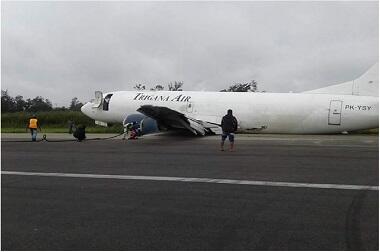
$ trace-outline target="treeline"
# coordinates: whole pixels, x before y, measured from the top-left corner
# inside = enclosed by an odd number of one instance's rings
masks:
[[[234,83],[227,88],[222,90],[219,91],[221,92],[259,92],[258,89],[258,85],[256,81],[254,80],[249,81],[251,82],[238,83]],[[147,88],[146,85],[142,84],[136,84],[134,87],[135,90],[144,90],[157,91],[161,91],[165,89],[165,87],[161,85],[156,85],[152,88]],[[168,91],[183,91],[182,87],[184,83],[181,81],[174,81],[176,82],[171,82],[167,84]],[[260,92],[264,92],[266,91],[262,91]]]
[[[168,91],[181,91],[183,90],[182,87],[184,83],[181,81],[175,81],[174,83],[172,82],[168,83],[167,88],[168,86]],[[157,84],[159,85],[156,85],[152,88],[148,89],[151,91],[161,91],[165,89],[165,87],[161,85]],[[147,90],[146,86],[143,84],[136,84],[133,88],[136,90]]]
[[[63,107],[59,107],[53,108],[52,103],[49,99],[46,99],[41,96],[38,96],[32,99],[28,99],[24,100],[23,96],[19,95],[13,97],[9,95],[7,90],[1,90],[1,112],[3,113],[24,112],[28,112],[32,113],[37,112],[60,111],[80,111],[81,106],[84,104],[80,102],[76,96],[71,101],[69,108]]]
[[[51,101],[40,96],[38,96],[32,99],[25,99],[20,95],[13,97],[9,95],[7,90],[1,90],[1,123],[2,131],[13,132],[18,132],[26,127],[27,122],[32,114],[36,113],[42,128],[47,129],[57,129],[64,130],[68,128],[69,121],[73,122],[77,125],[81,124],[91,128],[89,129],[95,132],[119,132],[122,128],[121,124],[116,124],[110,127],[106,128],[95,125],[94,120],[86,116],[80,112],[80,108],[84,105],[75,97],[72,99],[68,107],[53,107]],[[253,80],[246,83],[234,83],[228,89],[219,90],[222,92],[257,92],[257,82]],[[161,85],[156,85],[152,88],[148,88],[143,84],[136,84],[134,87],[135,90],[143,90],[160,91],[166,89]],[[184,82],[178,81],[168,83],[167,90],[172,91],[182,91],[183,83]]]
[[[83,105],[83,103],[79,101],[77,97],[72,98],[69,107],[53,107],[52,102],[48,99],[43,98],[42,96],[38,96],[32,99],[29,98],[25,100],[22,95],[18,95],[13,97],[8,94],[8,90],[1,90],[1,113],[26,112],[34,113],[37,112],[62,111],[80,111],[80,109]],[[258,92],[257,83],[254,79],[252,81],[245,83],[233,83],[230,87],[226,89],[220,90],[220,92]],[[181,91],[184,83],[181,81],[175,81],[167,84],[167,90],[172,91]],[[165,89],[165,87],[161,85],[155,85],[154,87],[149,89],[149,90],[154,91],[160,91]],[[135,90],[148,90],[146,87],[144,84],[136,84],[134,87]]]
[[[80,112],[80,108],[84,105],[75,97],[72,99],[69,107],[57,107],[53,108],[52,103],[49,99],[46,99],[41,96],[38,96],[32,99],[25,99],[20,95],[13,97],[9,95],[7,90],[1,90],[1,129],[20,129],[25,128],[28,121],[32,115],[36,113],[42,128],[67,128],[69,120],[73,122],[77,125],[81,124],[92,127],[95,127],[94,121]]]
[[[258,85],[256,81],[254,80],[249,81],[251,82],[241,83],[235,83],[228,88],[226,89],[220,90],[220,92],[259,92],[258,89]],[[261,91],[264,92],[266,91]]]

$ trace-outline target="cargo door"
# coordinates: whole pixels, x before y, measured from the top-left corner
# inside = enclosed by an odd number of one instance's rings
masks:
[[[328,123],[330,125],[341,125],[341,120],[342,104],[343,102],[339,100],[333,100],[331,101],[330,102],[330,106],[329,110]]]

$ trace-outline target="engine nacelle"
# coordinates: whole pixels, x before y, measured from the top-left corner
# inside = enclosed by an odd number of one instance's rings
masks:
[[[137,127],[137,129],[139,133],[139,135],[143,135],[148,134],[155,133],[160,131],[157,122],[153,119],[142,114],[131,114],[126,117],[123,122],[123,125],[127,125],[128,123],[135,126],[131,126],[133,127]]]

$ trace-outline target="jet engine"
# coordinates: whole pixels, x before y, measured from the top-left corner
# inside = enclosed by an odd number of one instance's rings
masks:
[[[131,114],[126,117],[123,122],[123,126],[129,124],[133,126],[131,127],[137,127],[137,129],[139,133],[139,135],[144,135],[158,132],[160,131],[157,122],[153,119],[142,114]]]

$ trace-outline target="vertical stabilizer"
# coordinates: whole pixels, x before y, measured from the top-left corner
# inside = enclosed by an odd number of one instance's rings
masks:
[[[349,95],[368,96],[372,96],[379,97],[379,67],[378,63],[373,66],[366,72],[358,78],[352,81],[350,81],[340,84],[330,86],[323,88],[307,91],[302,93],[326,94],[336,94]]]
[[[377,62],[375,65],[371,67],[368,71],[358,78],[353,81],[354,83],[354,95],[367,96],[379,96],[379,66]]]

